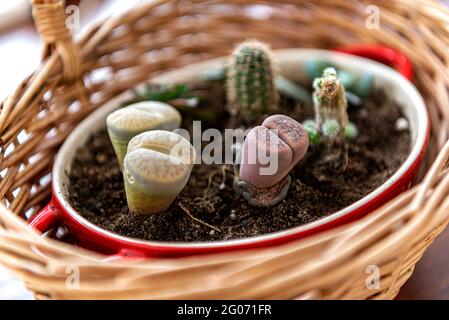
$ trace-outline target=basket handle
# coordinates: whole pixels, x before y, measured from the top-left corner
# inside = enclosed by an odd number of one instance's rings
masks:
[[[58,209],[56,205],[51,201],[47,206],[31,218],[28,225],[28,229],[34,229],[44,233],[57,226],[60,220],[60,214]]]
[[[71,82],[77,79],[81,73],[80,55],[72,39],[71,33],[66,24],[66,17],[64,4],[64,0],[31,0],[33,8],[32,13],[36,27],[42,38],[44,43],[44,48],[42,58],[43,60],[47,58],[55,51],[62,61],[64,81]]]
[[[30,218],[27,228],[39,231],[40,233],[44,233],[56,227],[62,223],[61,214],[56,203],[52,198],[49,204],[40,211],[35,215]],[[110,255],[103,259],[103,261],[130,260],[143,259],[147,257],[145,254],[137,250],[122,248],[117,253]]]

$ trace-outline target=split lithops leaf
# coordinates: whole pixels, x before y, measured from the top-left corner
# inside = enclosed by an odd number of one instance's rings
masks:
[[[135,136],[143,132],[151,130],[166,130],[171,131],[179,127],[181,123],[181,114],[174,108],[166,103],[154,101],[147,101],[133,104],[115,111],[107,117],[107,122],[108,132],[115,151],[121,166],[126,153],[129,141]]]
[[[248,134],[244,143],[242,153],[242,161],[240,167],[240,178],[253,185],[259,188],[266,188],[274,185],[285,177],[288,173],[293,160],[293,152],[291,148],[282,138],[272,131],[263,126],[259,126],[252,129]],[[268,172],[269,165],[274,165],[272,173]],[[267,175],[262,171],[267,168]]]
[[[290,171],[304,156],[307,151],[309,143],[308,135],[304,127],[299,123],[290,117],[282,115],[274,115],[267,118],[262,125],[252,129],[247,136],[244,142],[242,150],[240,168],[238,174],[240,179],[236,184],[244,196],[251,205],[260,206],[267,206],[276,204],[286,196],[291,180],[288,175]]]
[[[309,143],[307,133],[303,126],[300,123],[289,117],[284,115],[273,115],[264,120],[266,121],[261,125],[277,133],[280,138],[290,147],[293,153],[293,157],[292,162],[290,165],[289,171],[303,158],[307,151]]]
[[[124,159],[123,166],[123,172],[126,194],[128,205],[131,211],[141,214],[148,214],[160,212],[168,208],[185,186],[189,178],[196,156],[195,150],[188,140],[173,132],[160,130],[154,130],[142,133],[136,136],[129,142],[128,151]]]

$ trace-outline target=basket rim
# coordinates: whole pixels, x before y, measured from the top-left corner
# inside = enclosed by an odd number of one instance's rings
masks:
[[[249,245],[284,237],[288,237],[300,233],[306,233],[310,230],[333,222],[347,215],[355,208],[368,203],[388,190],[393,189],[400,180],[413,166],[417,159],[422,156],[426,149],[430,132],[430,122],[426,106],[422,97],[414,85],[395,70],[381,63],[368,59],[334,51],[319,49],[292,48],[272,50],[279,58],[293,56],[299,52],[322,59],[328,58],[337,64],[350,62],[354,65],[363,66],[369,65],[374,68],[373,73],[382,73],[385,78],[393,79],[401,84],[416,102],[416,106],[422,118],[423,124],[416,133],[416,140],[406,159],[388,180],[368,194],[350,205],[344,208],[310,223],[267,234],[240,239],[202,242],[169,242],[142,240],[116,234],[100,227],[92,223],[80,215],[65,199],[65,190],[60,186],[64,184],[64,173],[66,169],[66,160],[64,156],[73,146],[75,140],[79,140],[79,134],[85,131],[91,123],[95,123],[107,113],[119,105],[126,98],[130,97],[130,89],[117,96],[98,108],[85,119],[73,130],[59,150],[56,157],[53,169],[53,194],[60,206],[69,211],[71,217],[75,218],[78,222],[87,228],[110,237],[129,243],[146,246],[150,245],[165,248],[179,248],[184,249],[195,248],[214,249],[219,247],[224,249],[240,245]],[[205,60],[164,73],[153,78],[152,82],[158,81],[165,82],[183,72],[198,74],[207,67],[222,65],[228,57],[222,57]],[[134,89],[143,89],[144,83],[135,87]],[[314,234],[320,233],[325,230],[321,230]],[[56,171],[55,168],[62,168]]]

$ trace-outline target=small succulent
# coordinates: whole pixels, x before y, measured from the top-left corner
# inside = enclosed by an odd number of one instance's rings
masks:
[[[251,119],[278,110],[278,104],[279,96],[274,82],[276,75],[274,64],[271,58],[271,53],[267,45],[263,43],[253,40],[249,40],[242,43],[236,47],[230,59],[227,71],[227,93],[229,109],[232,114],[240,113],[246,119]]]
[[[271,206],[283,200],[287,193],[291,180],[289,173],[294,166],[302,159],[307,151],[309,143],[307,132],[302,125],[290,117],[283,115],[272,115],[265,120],[261,125],[252,129],[248,134],[241,149],[240,164],[236,173],[236,178],[234,184],[235,189],[242,194],[245,199],[253,206]]]
[[[181,83],[176,84],[147,84],[144,91],[142,93],[136,92],[136,96],[140,96],[145,100],[154,101],[167,102],[168,104],[171,100],[178,99],[190,99],[195,97],[189,90],[188,85]]]
[[[166,103],[154,101],[147,101],[133,104],[117,110],[109,115],[106,120],[109,135],[121,167],[127,150],[129,141],[135,136],[143,132],[151,130],[166,130],[171,131],[179,127],[181,123],[181,114],[174,108]]]
[[[308,134],[309,139],[309,143],[312,145],[318,144],[322,142],[322,136],[325,138],[334,138],[337,133],[339,129],[339,125],[335,120],[331,119],[324,121],[321,128],[321,133],[318,127],[317,129],[315,120],[309,119],[302,123]],[[349,122],[344,131],[344,136],[346,140],[351,140],[355,139],[358,135],[358,130],[355,124],[351,122]]]
[[[339,76],[343,84],[346,89],[360,98],[366,98],[370,95],[373,90],[374,86],[374,75],[369,73],[359,75],[355,75],[346,71],[339,71]]]
[[[360,74],[356,74],[343,70],[339,70],[339,76],[348,94],[348,100],[350,99],[354,104],[358,104],[359,99],[368,97],[374,89],[374,78],[373,74],[368,73]],[[305,71],[309,78],[313,79],[317,78],[321,76],[325,69],[329,68],[334,67],[332,64],[326,61],[318,60],[314,60],[305,62]]]
[[[355,139],[358,135],[358,130],[355,124],[351,122],[349,122],[345,129],[345,130],[344,134],[346,139],[349,140]]]
[[[321,131],[324,137],[326,137],[330,139],[335,139],[339,133],[340,131],[340,126],[338,121],[334,119],[327,119],[325,120],[324,120],[321,127]]]
[[[161,130],[152,130],[140,134],[131,139],[129,143],[128,150],[123,163],[123,172],[127,202],[130,210],[139,214],[148,214],[157,213],[166,210],[185,186],[189,178],[196,156],[195,150],[188,140],[173,132]]]
[[[323,135],[329,138],[328,140],[340,143],[344,142],[345,133],[345,129],[348,124],[347,105],[347,101],[345,95],[345,89],[334,68],[328,68],[323,71],[322,77],[315,79],[313,85],[315,90],[313,94],[314,101],[315,117],[316,125]]]
[[[303,126],[308,134],[309,142],[312,145],[317,144],[321,142],[321,136],[319,130],[317,129],[315,121],[311,119],[310,119],[303,121]]]
[[[217,119],[217,114],[205,106],[200,103],[205,99],[204,98],[191,90],[188,85],[183,83],[171,84],[164,84],[148,83],[142,92],[135,90],[134,95],[135,97],[128,103],[134,103],[144,101],[157,101],[164,102],[174,107],[185,115],[189,115],[196,119],[212,124],[216,123]]]

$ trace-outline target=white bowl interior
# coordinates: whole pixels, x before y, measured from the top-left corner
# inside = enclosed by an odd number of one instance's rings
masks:
[[[77,217],[81,223],[88,227],[132,242],[170,246],[190,246],[188,247],[234,245],[238,243],[252,242],[302,231],[336,219],[357,208],[367,203],[381,193],[389,186],[395,183],[413,163],[423,148],[429,124],[427,112],[422,98],[414,86],[397,72],[392,69],[374,61],[331,51],[310,49],[286,49],[274,51],[279,65],[281,74],[290,79],[302,82],[306,80],[304,69],[304,62],[312,60],[323,60],[328,61],[340,68],[358,74],[368,71],[374,75],[376,87],[385,89],[386,94],[400,105],[404,114],[409,121],[411,133],[412,149],[407,159],[393,176],[388,179],[384,184],[360,200],[337,212],[311,223],[275,233],[246,239],[225,241],[221,242],[173,243],[142,241],[116,235],[98,227],[77,214],[76,210],[72,208],[66,200],[68,194],[67,187],[68,181],[67,174],[70,169],[72,161],[78,149],[85,144],[93,133],[105,127],[105,120],[108,114],[119,108],[122,103],[130,100],[134,95],[130,92],[126,92],[112,100],[97,110],[76,127],[69,137],[65,141],[57,155],[53,170],[53,188],[60,201],[73,216]],[[204,70],[224,66],[227,58],[219,58],[199,63],[166,73],[153,79],[155,83],[168,83],[201,81],[201,75]],[[144,86],[141,86],[138,90],[142,90]]]

